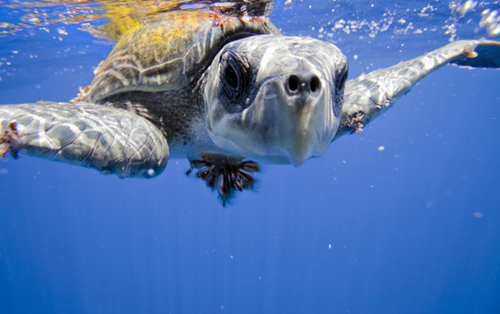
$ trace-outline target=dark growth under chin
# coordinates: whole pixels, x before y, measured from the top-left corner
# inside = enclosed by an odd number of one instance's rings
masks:
[[[231,158],[219,156],[202,156],[201,159],[196,159],[190,160],[191,167],[186,173],[187,175],[191,173],[193,169],[197,169],[196,176],[205,181],[206,185],[213,190],[217,190],[219,198],[224,206],[233,198],[236,191],[242,192],[242,191],[253,188],[255,184],[255,179],[251,173],[260,171],[258,164],[254,161],[244,160],[240,158]]]

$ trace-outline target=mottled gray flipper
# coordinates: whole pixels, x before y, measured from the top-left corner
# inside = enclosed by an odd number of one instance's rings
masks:
[[[500,67],[500,42],[470,40],[468,41],[456,41],[422,56],[396,65],[388,68],[376,70],[367,74],[363,74],[359,77],[346,83],[345,89],[342,122],[336,135],[335,139],[344,134],[355,131],[360,132],[365,125],[389,108],[400,97],[409,91],[411,87],[427,75],[442,66],[451,63],[462,66],[477,67],[489,67],[496,68]]]
[[[83,102],[78,102],[74,104],[64,103],[43,102],[34,104],[12,105],[0,106],[0,157],[10,151],[13,156],[17,156],[17,152],[22,152],[36,156],[98,169],[102,173],[116,174],[121,177],[152,177],[162,172],[167,163],[169,151],[166,139],[159,129],[147,120],[124,110]]]

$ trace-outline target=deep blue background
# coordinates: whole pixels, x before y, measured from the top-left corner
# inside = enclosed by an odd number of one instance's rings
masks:
[[[469,70],[448,66],[426,78],[384,116],[373,122],[362,135],[347,136],[335,142],[321,158],[308,161],[302,167],[264,165],[256,191],[240,194],[231,205],[223,209],[216,197],[201,181],[183,175],[189,164],[184,160],[171,160],[165,172],[154,180],[123,180],[90,170],[29,157],[0,159],[0,313],[416,313],[500,313],[500,89],[500,71],[488,70]],[[350,60],[350,77],[420,55],[449,41],[445,26],[456,17],[459,38],[485,37],[485,30],[477,28],[481,7],[461,19],[451,13],[447,1],[434,2],[430,16],[418,16],[429,2],[375,2],[294,1],[291,6],[278,1],[271,19],[288,35],[322,36],[340,47]],[[74,25],[48,25],[49,32],[34,28],[0,38],[0,103],[34,102],[41,99],[63,101],[73,98],[79,87],[90,83],[93,69],[111,49]],[[388,29],[371,37],[366,29],[354,34],[331,30],[336,20],[383,21],[389,16],[395,16]],[[416,28],[427,27],[423,34],[400,33],[411,21]],[[13,19],[3,7],[0,12],[2,20]],[[63,27],[70,35],[60,35],[56,28]]]

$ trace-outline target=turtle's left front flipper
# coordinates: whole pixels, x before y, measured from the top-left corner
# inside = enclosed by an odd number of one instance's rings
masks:
[[[424,55],[388,68],[376,70],[367,74],[363,74],[359,77],[346,83],[345,90],[342,120],[335,139],[346,133],[361,132],[363,127],[386,110],[403,95],[409,91],[411,87],[427,75],[446,64],[451,63],[463,66],[488,68],[500,68],[500,43],[491,41],[468,40],[470,41],[456,41]]]
[[[15,157],[21,152],[40,157],[79,165],[94,168],[103,173],[112,173],[122,177],[152,177],[162,172],[166,165],[169,152],[166,138],[159,129],[146,119],[124,110],[85,102],[69,103],[42,102],[33,104],[13,105],[0,106],[0,158],[9,152]]]

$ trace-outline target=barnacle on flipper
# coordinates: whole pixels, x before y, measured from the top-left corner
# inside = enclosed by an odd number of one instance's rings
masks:
[[[0,123],[0,158],[3,158],[9,151],[13,158],[18,158],[18,149],[16,148],[16,144],[19,140],[20,136],[17,129],[17,123],[14,121],[7,124],[7,128],[5,130]]]
[[[364,122],[366,118],[366,116],[362,111],[358,111],[353,115],[349,121],[349,126],[352,130],[352,131],[358,133],[356,134],[360,134],[363,132]]]
[[[241,192],[244,190],[253,188],[255,183],[255,179],[252,174],[261,170],[256,162],[239,158],[234,158],[219,156],[202,156],[201,159],[194,159],[190,160],[190,168],[186,173],[188,176],[194,169],[198,169],[196,176],[201,179],[213,190],[217,190],[223,206],[232,198],[237,190]]]

